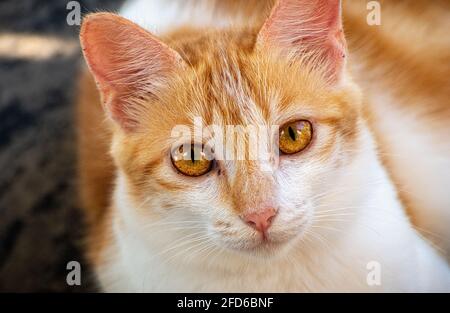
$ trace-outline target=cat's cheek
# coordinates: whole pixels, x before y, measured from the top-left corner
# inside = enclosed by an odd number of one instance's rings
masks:
[[[288,193],[279,194],[279,208],[278,215],[273,224],[270,230],[274,233],[279,233],[288,237],[292,234],[300,230],[303,226],[307,224],[308,219],[312,216],[313,210],[310,199],[310,194],[305,187],[301,192],[297,192],[297,196],[292,196]]]
[[[314,197],[322,192],[321,184],[323,180],[327,180],[328,176],[329,168],[328,164],[317,162],[300,162],[293,160],[287,160],[281,164],[276,177],[277,184],[276,186],[277,202],[280,208],[278,217],[274,225],[274,230],[284,231],[289,234],[296,232],[300,232],[304,226],[308,224],[314,213]]]

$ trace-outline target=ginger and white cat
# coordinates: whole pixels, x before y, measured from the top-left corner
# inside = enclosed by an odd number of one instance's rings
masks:
[[[338,0],[221,1],[205,0],[135,0],[126,3],[120,16],[109,13],[90,14],[84,19],[80,36],[85,58],[93,78],[86,72],[81,83],[79,110],[79,129],[81,194],[89,227],[88,253],[101,287],[105,291],[227,292],[374,291],[450,291],[450,271],[444,257],[422,236],[430,231],[437,236],[435,243],[448,250],[450,198],[445,189],[450,185],[449,136],[449,42],[439,23],[448,23],[440,3],[429,7],[422,0],[410,5],[382,2],[382,26],[367,26],[365,1],[346,1],[343,7],[346,42],[342,28],[341,5]],[[230,125],[261,125],[278,131],[263,133],[263,142],[277,141],[278,150],[268,160],[252,159],[236,160],[219,157],[219,149],[211,149],[212,159],[189,141],[189,160],[177,159],[173,129],[181,124],[192,128],[197,117],[206,125],[215,125],[223,129]],[[425,31],[412,22],[419,11],[422,17],[437,25]],[[246,139],[225,148],[225,153],[242,147]],[[201,148],[214,144],[214,140],[202,138]]]

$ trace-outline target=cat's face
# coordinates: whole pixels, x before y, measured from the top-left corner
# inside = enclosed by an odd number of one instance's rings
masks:
[[[176,78],[157,98],[141,104],[147,108],[140,116],[139,126],[133,132],[121,132],[116,136],[113,153],[120,169],[127,182],[127,192],[133,204],[129,209],[144,224],[160,223],[178,236],[207,237],[219,246],[246,252],[273,251],[303,234],[312,223],[315,213],[320,212],[321,195],[341,189],[337,179],[352,161],[352,152],[358,149],[359,96],[351,87],[331,88],[313,73],[300,64],[292,65],[264,53],[223,50],[219,53],[213,50],[221,42],[211,41],[211,54],[203,53],[192,67],[187,67],[177,72]],[[190,139],[183,140],[175,131],[182,125],[194,132],[194,121],[197,117],[204,127],[214,125],[225,134],[228,126],[264,126],[269,131],[257,133],[259,142],[275,142],[274,146],[267,150],[271,156],[268,161],[259,156],[251,161],[247,153],[244,160],[236,160],[236,148],[248,151],[249,141],[242,140],[246,135],[236,136],[234,141],[220,149],[205,131],[204,138],[197,138],[197,144],[213,148],[209,160],[188,161],[180,165],[174,164],[180,144],[190,145]],[[277,145],[283,148],[285,124],[310,133],[297,151],[279,151]],[[256,229],[246,218],[250,213],[274,210],[267,218],[271,225],[263,232]],[[152,236],[151,226],[147,236]]]
[[[184,239],[193,250],[202,249],[205,242],[214,246],[240,252],[256,254],[263,252],[273,253],[300,238],[313,227],[315,216],[324,208],[323,195],[339,193],[342,175],[352,176],[354,153],[359,150],[360,95],[344,73],[343,66],[344,49],[337,2],[331,6],[328,18],[323,11],[309,27],[331,27],[314,33],[320,39],[299,33],[306,25],[292,25],[285,32],[282,22],[288,18],[285,11],[291,12],[300,1],[281,1],[261,31],[210,32],[199,36],[187,31],[172,38],[169,43],[177,52],[169,48],[135,25],[109,14],[93,16],[82,27],[82,41],[86,58],[98,82],[108,112],[116,124],[112,153],[118,168],[119,184],[116,194],[124,220],[132,220],[144,239],[159,236],[169,244],[176,238]],[[223,136],[230,127],[254,127],[266,130],[256,133],[258,145],[266,154],[249,157],[249,135],[237,135],[233,143],[228,136],[222,137],[227,144],[217,145],[218,138],[209,134],[198,135],[194,130],[194,121],[201,121],[203,127],[214,126]],[[192,141],[198,149],[205,147],[209,152],[195,161],[179,159],[184,152],[189,152]],[[180,138],[179,127],[192,130],[193,138]],[[244,152],[244,159],[236,159],[236,150]],[[99,44],[104,44],[103,55],[97,56]],[[303,43],[301,49],[292,48],[299,42]],[[116,31],[113,39],[108,37],[111,31]],[[113,50],[107,45],[119,43]],[[289,30],[293,40],[288,40]]]

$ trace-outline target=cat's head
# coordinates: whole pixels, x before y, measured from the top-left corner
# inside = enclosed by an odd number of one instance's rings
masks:
[[[119,183],[116,197],[123,220],[132,223],[144,237],[173,241],[176,236],[188,243],[176,250],[191,246],[191,252],[203,249],[210,243],[214,246],[242,252],[274,252],[310,232],[317,218],[346,204],[338,200],[343,193],[342,177],[351,182],[354,171],[356,153],[360,148],[360,94],[349,78],[345,68],[346,50],[341,21],[339,1],[282,0],[275,7],[262,27],[198,32],[185,28],[162,41],[138,26],[116,15],[104,13],[88,15],[82,27],[81,40],[85,57],[101,92],[105,109],[113,122],[114,131],[112,153],[118,169]],[[265,158],[260,155],[252,158],[246,152],[243,159],[236,156],[236,150],[249,151],[252,135],[238,132],[234,142],[226,135],[229,128],[256,126],[257,147],[263,146]],[[214,132],[195,133],[194,121],[201,122],[204,130],[214,124]],[[224,135],[226,144],[219,145],[215,131]],[[324,204],[325,197],[335,197],[334,207]],[[180,137],[184,131],[192,130],[192,138]]]

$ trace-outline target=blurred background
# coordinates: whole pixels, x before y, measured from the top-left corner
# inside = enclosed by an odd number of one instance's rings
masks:
[[[74,10],[66,8],[69,2],[79,3],[81,16],[89,12],[108,11],[113,12],[118,11],[124,0],[0,0],[0,292],[76,292],[97,291],[90,270],[82,256],[83,225],[77,201],[76,164],[75,104],[77,78],[83,62],[78,37],[79,25],[69,25],[67,18]],[[70,286],[65,282],[69,271],[65,268],[70,261],[78,261],[81,265],[82,276],[81,286]],[[391,4],[417,3],[417,7],[411,6],[412,12],[420,11],[425,1],[391,1]],[[448,0],[435,1],[445,10]],[[420,26],[416,29],[422,30],[432,26]],[[435,38],[429,37],[432,44]],[[403,28],[399,27],[400,35]]]
[[[81,254],[82,224],[77,206],[76,177],[76,150],[74,126],[74,97],[76,93],[76,78],[82,60],[78,40],[79,25],[69,26],[66,19],[70,11],[65,7],[69,1],[59,0],[0,0],[0,292],[19,292],[36,291],[65,292],[96,291]],[[94,11],[117,11],[123,0],[79,0],[82,14]],[[82,286],[68,286],[66,282],[66,264],[73,260],[80,262],[82,270]]]

